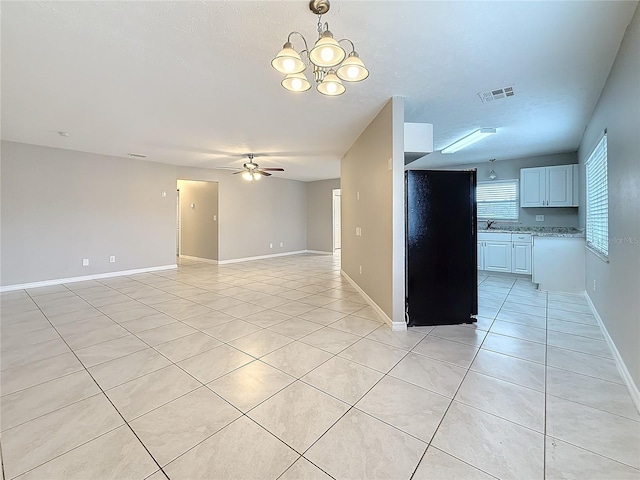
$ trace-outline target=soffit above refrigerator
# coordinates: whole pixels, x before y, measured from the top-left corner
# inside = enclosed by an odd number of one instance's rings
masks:
[[[428,123],[404,123],[404,164],[406,165],[433,152],[433,125]]]

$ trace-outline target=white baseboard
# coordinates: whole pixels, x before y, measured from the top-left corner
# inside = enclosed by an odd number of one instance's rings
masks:
[[[309,253],[325,255],[333,255],[333,252],[329,251],[310,250],[307,250],[304,252]]]
[[[209,263],[216,264],[220,263],[216,260],[205,258],[180,254],[179,257],[182,258],[186,259],[199,261]]]
[[[367,302],[376,312],[389,326],[393,331],[400,331],[407,330],[407,326],[405,321],[399,322],[395,322],[390,318],[386,314],[364,291],[362,288],[341,269],[341,275],[346,278],[349,282],[364,298]]]
[[[298,251],[295,251],[280,253],[265,255],[256,256],[230,259],[226,260],[219,260],[218,263],[220,265],[244,262],[272,258],[286,256],[301,254],[307,253],[307,250],[302,250]]]
[[[615,344],[609,334],[588,293],[585,290],[584,295],[597,321],[600,326],[606,341],[613,355],[619,372],[628,389],[629,393],[639,413],[640,411],[640,392],[625,364]]]
[[[5,292],[17,290],[35,288],[70,283],[107,278],[159,271],[178,268],[176,264],[168,265],[146,268],[112,272],[75,277],[71,277],[65,278],[34,282],[4,286],[0,286],[0,292]]]

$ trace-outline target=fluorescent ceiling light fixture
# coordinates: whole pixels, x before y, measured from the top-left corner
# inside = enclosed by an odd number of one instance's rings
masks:
[[[464,137],[460,139],[443,149],[442,149],[441,153],[446,154],[454,153],[475,143],[483,139],[488,136],[496,133],[496,128],[481,128]]]

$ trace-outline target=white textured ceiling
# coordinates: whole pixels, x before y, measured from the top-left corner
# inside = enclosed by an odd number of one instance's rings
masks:
[[[499,2],[335,1],[325,18],[337,38],[350,37],[372,75],[363,83],[347,85],[347,94],[332,99],[313,91],[291,94],[279,86],[280,76],[269,65],[291,30],[299,30],[313,42],[317,18],[309,12],[306,0],[293,1],[133,2],[2,2],[2,139],[125,157],[129,152],[146,153],[150,161],[210,168],[242,164],[239,155],[250,152],[270,154],[256,161],[263,166],[283,166],[286,171],[278,176],[306,181],[339,177],[339,160],[392,94],[405,97],[405,121],[433,123],[436,150],[479,127],[496,127],[499,134],[448,157],[435,152],[411,165],[423,167],[462,164],[495,158],[499,160],[575,150],[605,81],[637,1],[521,1]],[[477,92],[513,85],[515,97],[483,104]],[[70,137],[59,137],[57,131],[70,132]]]

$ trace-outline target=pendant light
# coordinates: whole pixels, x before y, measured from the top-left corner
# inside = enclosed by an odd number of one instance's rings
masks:
[[[324,78],[322,82],[318,84],[316,88],[321,94],[329,96],[336,96],[340,95],[344,93],[346,89],[338,77],[333,70],[330,70]]]
[[[318,38],[310,50],[306,38],[300,33],[296,31],[290,33],[282,49],[271,62],[272,67],[286,76],[280,83],[285,89],[294,92],[303,92],[310,89],[311,85],[304,72],[307,66],[312,71],[318,93],[328,96],[340,96],[347,90],[343,82],[358,82],[367,78],[369,73],[359,56],[352,41],[347,38],[336,40],[328,27],[328,23],[322,23],[322,15],[328,12],[330,8],[330,0],[312,0],[309,5],[310,10],[319,17],[317,26]],[[305,47],[298,53],[293,46],[291,38],[295,35],[300,36]],[[350,45],[349,54],[340,44],[344,42]]]
[[[289,74],[283,79],[281,83],[284,88],[290,91],[297,92],[303,92],[309,90],[311,86],[304,73],[296,73],[294,74]]]
[[[338,77],[345,81],[361,81],[367,78],[370,72],[365,68],[364,64],[355,51],[352,51],[347,58],[342,64],[336,73]]]

